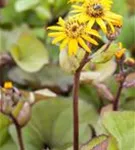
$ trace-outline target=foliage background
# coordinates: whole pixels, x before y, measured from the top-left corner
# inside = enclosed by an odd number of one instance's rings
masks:
[[[71,103],[72,87],[73,82],[72,79],[72,75],[68,74],[61,70],[58,63],[59,57],[59,51],[58,46],[51,45],[51,39],[47,37],[47,26],[55,24],[59,16],[66,17],[71,8],[69,3],[68,5],[66,0],[8,0],[6,6],[0,9],[0,55],[5,54],[9,54],[14,62],[0,68],[0,83],[2,86],[5,81],[12,80],[15,86],[25,91],[25,95],[29,100],[29,92],[41,89],[47,88],[56,94],[57,94],[57,98],[52,98],[47,101],[42,101],[34,106],[31,120],[27,127],[24,130],[24,140],[26,144],[27,150],[37,150],[42,149],[46,145],[53,149],[65,149],[72,144],[72,107]],[[92,137],[91,131],[87,124],[93,125],[97,135],[104,132],[99,130],[99,125],[97,122],[101,108],[110,103],[105,96],[99,94],[99,89],[90,83],[88,84],[81,84],[80,91],[81,106],[80,111],[81,119],[80,124],[81,128],[80,135],[81,143],[83,143],[89,139],[89,133]],[[124,16],[124,23],[121,34],[117,40],[122,42],[127,49],[126,55],[135,58],[135,15],[134,7],[135,5],[135,0],[114,0],[113,11]],[[0,114],[1,119],[0,128],[1,132],[0,133],[0,150],[16,149],[16,138],[14,130],[12,126],[9,127],[9,120]],[[135,110],[135,97],[134,88],[123,89],[121,100],[121,110]],[[114,79],[114,77],[110,77],[110,73],[104,82],[114,94],[117,89],[117,84]],[[117,131],[115,135],[110,134],[118,140],[119,144],[125,138],[119,138]],[[108,64],[105,73],[110,72],[110,64]],[[42,99],[53,97],[45,94]],[[119,147],[123,150],[127,150],[124,145]],[[132,74],[132,79],[135,79],[135,73]],[[134,132],[133,122],[131,128]],[[106,42],[105,36],[102,42]],[[133,115],[125,114],[130,117]],[[45,116],[41,116],[43,112]],[[37,99],[36,95],[34,92],[36,98]]]

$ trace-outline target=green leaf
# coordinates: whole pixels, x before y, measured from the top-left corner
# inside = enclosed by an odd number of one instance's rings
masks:
[[[14,29],[10,31],[6,30],[2,30],[1,28],[0,33],[0,53],[2,52],[9,51],[11,49],[12,45],[16,43],[18,39],[21,34],[21,33],[25,31],[25,32],[29,32],[29,29],[27,25],[22,25],[22,26],[15,28]]]
[[[47,19],[51,20],[52,18],[52,16],[50,10],[48,10],[48,9],[41,6],[37,6],[35,9],[36,14],[38,15],[40,19],[44,20]]]
[[[122,109],[131,111],[135,111],[135,96],[134,98],[128,99],[126,101],[121,107]],[[133,90],[133,92],[134,92],[134,91]]]
[[[81,148],[81,150],[96,150],[96,147],[103,147],[103,145],[105,145],[104,148],[104,150],[107,150],[108,144],[108,137],[104,135],[100,135],[102,136],[99,136],[95,138],[94,138],[89,142],[90,143],[86,145]],[[102,146],[100,145],[103,144]]]
[[[79,93],[79,97],[84,101],[93,105],[98,109],[100,109],[101,103],[101,102],[98,95],[97,96],[97,92],[95,88],[92,84],[89,84],[85,85],[87,84],[84,84],[80,85]]]
[[[18,0],[17,2],[16,0],[15,7],[16,11],[19,12],[25,11],[31,9],[35,6],[41,1],[39,0],[28,0],[30,1],[26,0]]]
[[[81,82],[87,83],[96,82],[101,82],[105,80],[109,77],[115,72],[116,68],[116,62],[115,64],[114,60],[109,60],[111,61],[108,61],[104,63],[100,64],[96,64],[95,67],[96,69],[93,71],[86,71],[81,73],[81,77],[80,78]]]
[[[35,105],[34,104],[32,115],[33,113],[31,120],[28,124],[23,130],[23,136],[26,149],[27,150],[36,150],[43,149],[43,145],[47,145],[51,148],[62,150],[67,148],[72,145],[73,132],[72,105],[72,100],[69,99],[57,98],[49,101],[44,101],[40,102]],[[80,143],[82,143],[87,140],[91,138],[91,131],[89,127],[88,129],[88,124],[95,124],[95,121],[96,123],[98,117],[96,112],[94,108],[86,103],[82,101],[79,102],[80,122]],[[16,142],[15,134],[16,132],[11,128],[10,132],[12,136]]]
[[[54,87],[58,89],[58,90],[67,91],[68,91],[68,87],[73,84],[73,80],[72,76],[68,75],[60,69],[61,68],[55,65],[49,65],[47,66],[46,66],[40,71],[36,73],[29,73],[24,71],[19,68],[15,68],[10,71],[12,72],[9,72],[9,77],[15,82],[21,85],[27,85],[31,88],[48,87],[52,89]]]
[[[118,150],[116,141],[113,137],[109,137],[105,135],[100,135],[94,138],[86,145],[82,146],[81,150]]]
[[[105,45],[103,45],[98,51],[97,49],[97,53],[96,51],[92,56],[91,62],[96,63],[104,63],[112,59],[112,58],[118,49],[119,49],[117,44],[111,44],[109,48],[105,51],[104,51],[107,45],[106,43]]]
[[[114,139],[116,138],[110,137],[109,142],[108,149],[106,150],[118,150],[118,144],[116,140]]]
[[[1,148],[0,146],[0,150],[9,150],[9,149],[13,150],[17,150],[17,147],[11,138],[9,138],[9,139]]]
[[[4,24],[4,23],[9,25],[7,26],[4,25],[5,28],[8,27],[10,28],[12,25],[12,24],[16,25],[14,24],[20,24],[22,22],[24,18],[24,14],[20,13],[16,13],[15,7],[14,7],[16,0],[11,0],[5,5],[7,6],[1,9],[0,10],[1,19],[0,20],[0,24]]]
[[[128,112],[124,111],[126,112],[112,112],[105,115],[103,119],[103,124],[110,134],[115,138],[118,143],[119,150],[134,150],[135,146],[135,141],[134,143],[135,135],[135,127],[134,122],[135,116],[135,112]]]
[[[8,127],[10,123],[10,120],[7,118],[9,117],[7,117],[1,113],[0,114],[0,148],[8,139],[8,135],[9,137],[8,131]]]
[[[44,65],[48,63],[48,53],[43,44],[34,36],[29,33],[22,33],[17,43],[17,44],[12,47],[11,51],[10,51],[13,58],[19,67],[28,72],[36,72],[40,70],[43,66]]]

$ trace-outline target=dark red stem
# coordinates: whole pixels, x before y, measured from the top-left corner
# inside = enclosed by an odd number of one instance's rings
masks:
[[[19,145],[19,150],[25,150],[23,142],[22,133],[22,129],[18,123],[17,121],[12,114],[10,114],[10,118],[11,118],[15,126],[17,134],[17,137]]]
[[[83,68],[88,61],[87,60],[87,59],[89,55],[89,53],[86,53],[82,61],[81,62],[79,67],[76,71],[74,76],[74,80],[73,95],[73,122],[74,134],[73,132],[74,136],[74,142],[73,144],[74,150],[79,150],[79,103],[78,99],[79,89],[79,81],[82,68]]]

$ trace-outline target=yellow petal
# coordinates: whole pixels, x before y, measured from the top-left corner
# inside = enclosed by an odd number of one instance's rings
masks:
[[[71,41],[69,41],[68,46],[68,52],[69,56],[72,56],[73,54],[73,46]]]
[[[82,7],[77,5],[73,5],[72,8],[79,10],[83,10],[83,8]]]
[[[98,45],[97,41],[86,35],[82,35],[83,38],[87,41],[95,45]]]
[[[96,21],[104,33],[107,33],[107,29],[105,24],[103,20],[101,18],[97,18]]]
[[[88,52],[92,51],[90,49],[86,44],[82,38],[78,38],[78,41],[81,47]]]
[[[118,45],[121,50],[123,47],[122,43],[120,42],[119,41]]]
[[[108,11],[106,14],[106,16],[108,16],[110,18],[117,20],[122,20],[122,16],[112,12]]]
[[[115,29],[111,22],[108,22],[108,24],[110,27],[112,32],[114,33],[115,31]]]
[[[111,22],[115,20],[105,15],[105,16],[101,18],[108,22]]]
[[[71,13],[76,13],[83,12],[81,10],[71,10]]]
[[[64,31],[64,28],[59,26],[51,26],[46,29],[54,30],[63,31]]]
[[[61,35],[65,33],[62,32],[52,32],[54,33],[49,33],[48,36],[51,37],[56,37]]]
[[[58,21],[57,25],[58,24],[64,27],[65,26],[65,22],[60,16]]]
[[[66,46],[68,43],[69,39],[67,38],[65,39],[64,39],[60,45],[60,50],[63,50]]]
[[[65,35],[61,35],[63,36],[59,36],[52,41],[52,44],[55,44],[59,42],[65,38],[67,36]]]
[[[97,37],[101,38],[101,37],[97,31],[92,29],[88,30],[88,33]]]
[[[88,27],[91,28],[92,28],[95,22],[95,18],[91,18],[89,22],[88,23]]]
[[[76,55],[78,48],[78,41],[76,39],[72,39],[71,38],[70,43],[72,47],[72,52]]]

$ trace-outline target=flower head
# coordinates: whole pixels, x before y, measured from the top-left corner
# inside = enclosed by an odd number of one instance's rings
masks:
[[[131,66],[129,67],[135,66],[135,59],[130,57],[128,59],[127,57],[124,63],[129,66]]]
[[[60,49],[64,49],[67,45],[68,47],[68,54],[71,55],[76,55],[77,51],[80,45],[80,47],[81,47],[88,52],[90,52],[91,51],[86,42],[88,42],[95,45],[98,45],[97,41],[92,38],[91,35],[95,36],[100,38],[100,36],[97,31],[92,29],[88,28],[87,24],[81,22],[76,18],[69,18],[69,19],[65,21],[61,18],[59,18],[58,25],[56,26],[47,27],[49,28],[47,29],[54,30],[56,31],[48,34],[49,36],[54,38],[55,39],[51,42],[54,44],[58,44],[57,43],[61,42],[60,47]]]
[[[105,33],[107,33],[107,29],[106,24],[110,25],[112,31],[114,32],[114,29],[113,24],[119,24],[121,22],[122,18],[121,16],[114,13],[110,11],[112,3],[112,1],[110,0],[85,0],[85,1],[82,5],[78,6],[80,5],[73,5],[74,10],[72,12],[76,13],[76,16],[78,16],[82,22],[88,22],[90,28],[93,27],[94,24],[97,23],[103,31]]]
[[[83,3],[91,1],[92,3],[92,0],[69,0],[69,3],[76,3],[80,2]],[[106,1],[110,6],[112,4],[112,0],[97,0],[97,4],[99,1]]]

